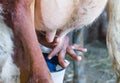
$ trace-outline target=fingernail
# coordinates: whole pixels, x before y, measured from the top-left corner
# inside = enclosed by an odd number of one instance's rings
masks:
[[[66,64],[64,65],[65,69],[68,65]]]
[[[65,60],[66,67],[71,63],[67,60]]]
[[[52,57],[48,57],[49,61]]]
[[[65,68],[69,65],[66,63],[64,63],[63,66]]]
[[[87,49],[85,47],[84,52],[87,52]]]
[[[79,55],[77,59],[78,61],[82,60],[82,59]]]
[[[70,47],[73,49],[75,49],[75,47],[73,46]]]
[[[60,38],[58,36],[56,39],[56,42],[59,42],[60,40]]]

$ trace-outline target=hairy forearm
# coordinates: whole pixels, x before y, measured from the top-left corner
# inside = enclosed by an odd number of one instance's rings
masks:
[[[24,8],[24,5],[19,4],[16,8],[16,9],[13,15],[14,15],[13,18],[14,16],[13,20],[14,28],[14,36],[15,34],[17,38],[18,36],[19,41],[20,40],[23,47],[24,53],[25,53],[24,56],[28,56],[30,59],[30,66],[31,70],[30,68],[31,71],[30,72],[32,76],[31,81],[30,79],[30,83],[52,83],[52,80],[48,69],[46,63],[44,59],[40,48],[39,45],[36,35],[35,29],[34,27],[34,23],[32,14],[31,10],[32,12],[31,8],[27,7]]]

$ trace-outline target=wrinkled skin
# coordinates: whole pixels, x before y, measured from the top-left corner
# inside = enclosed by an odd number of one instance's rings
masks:
[[[41,35],[38,36],[39,42],[44,45],[48,47],[53,48],[53,49],[49,55],[48,58],[51,59],[54,55],[58,53],[59,63],[64,67],[66,67],[66,62],[65,64],[64,59],[66,52],[74,59],[77,60],[81,60],[81,57],[76,55],[74,51],[74,50],[78,50],[82,52],[86,52],[88,50],[76,44],[72,45],[69,45],[69,39],[66,35],[66,34],[75,29],[79,27],[85,26],[91,24],[101,13],[104,9],[107,2],[107,0],[52,0],[54,1],[46,0],[41,0],[41,3],[39,0],[36,4],[35,19],[35,26],[37,31],[42,30],[40,31],[45,31],[46,35],[43,36]],[[47,38],[45,39],[43,41],[43,38]],[[39,13],[38,11],[39,9]]]

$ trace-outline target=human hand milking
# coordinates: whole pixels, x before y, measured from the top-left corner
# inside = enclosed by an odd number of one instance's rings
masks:
[[[55,0],[51,1],[47,0],[41,0],[41,5],[37,3],[39,3],[39,0],[38,2],[36,1],[36,6],[35,19],[36,19],[35,22],[36,29],[37,31],[41,31],[45,32],[45,35],[41,34],[39,34],[38,38],[41,44],[42,44],[48,47],[53,48],[53,49],[50,53],[48,57],[50,60],[54,55],[58,54],[58,59],[60,64],[64,67],[66,67],[67,66],[64,61],[65,54],[68,53],[73,59],[77,60],[81,60],[81,57],[76,55],[74,51],[75,50],[82,51],[80,52],[85,52],[88,50],[76,44],[72,45],[69,45],[69,37],[67,36],[66,35],[71,31],[75,29],[80,28],[82,27],[90,24],[98,17],[105,7],[107,0],[75,0]],[[96,13],[93,13],[94,12]]]
[[[41,32],[37,32],[39,42],[43,45],[49,48],[53,48],[52,49],[49,55],[48,54],[48,59],[51,59],[53,56],[58,55],[58,59],[59,63],[62,67],[66,67],[69,65],[64,61],[66,53],[71,56],[74,60],[80,61],[81,60],[81,56],[79,56],[73,51],[76,50],[82,52],[87,52],[87,49],[82,47],[81,45],[77,44],[70,45],[69,42],[69,38],[70,37],[66,36],[62,38],[59,38],[59,36],[55,36],[54,40],[52,41],[54,42],[48,42],[45,38],[45,33]]]

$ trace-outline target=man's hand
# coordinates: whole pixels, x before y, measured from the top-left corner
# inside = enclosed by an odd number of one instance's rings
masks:
[[[66,36],[62,39],[55,38],[57,39],[54,40],[60,40],[56,42],[58,43],[57,44],[53,49],[48,56],[48,59],[50,59],[57,54],[58,54],[58,56],[59,64],[63,67],[67,67],[67,63],[64,61],[66,53],[70,54],[68,55],[70,56],[75,60],[80,61],[81,60],[81,56],[79,56],[73,51],[76,50],[77,50],[81,52],[87,52],[87,49],[84,48],[77,44],[70,45],[69,42],[69,38],[70,37]]]
[[[48,56],[48,59],[50,59],[57,54],[58,56],[59,64],[63,67],[67,67],[67,65],[65,61],[64,61],[66,53],[70,54],[68,55],[70,56],[75,60],[80,61],[82,59],[80,55],[79,57],[74,51],[75,50],[82,52],[87,52],[87,49],[82,47],[83,46],[81,46],[77,44],[70,45],[69,42],[69,37],[68,36],[62,37],[64,38],[55,37],[53,42],[50,43],[46,41],[48,40],[45,39],[45,35],[42,34],[38,32],[37,31],[38,39],[40,43],[41,44],[49,48],[52,48],[52,50]]]

